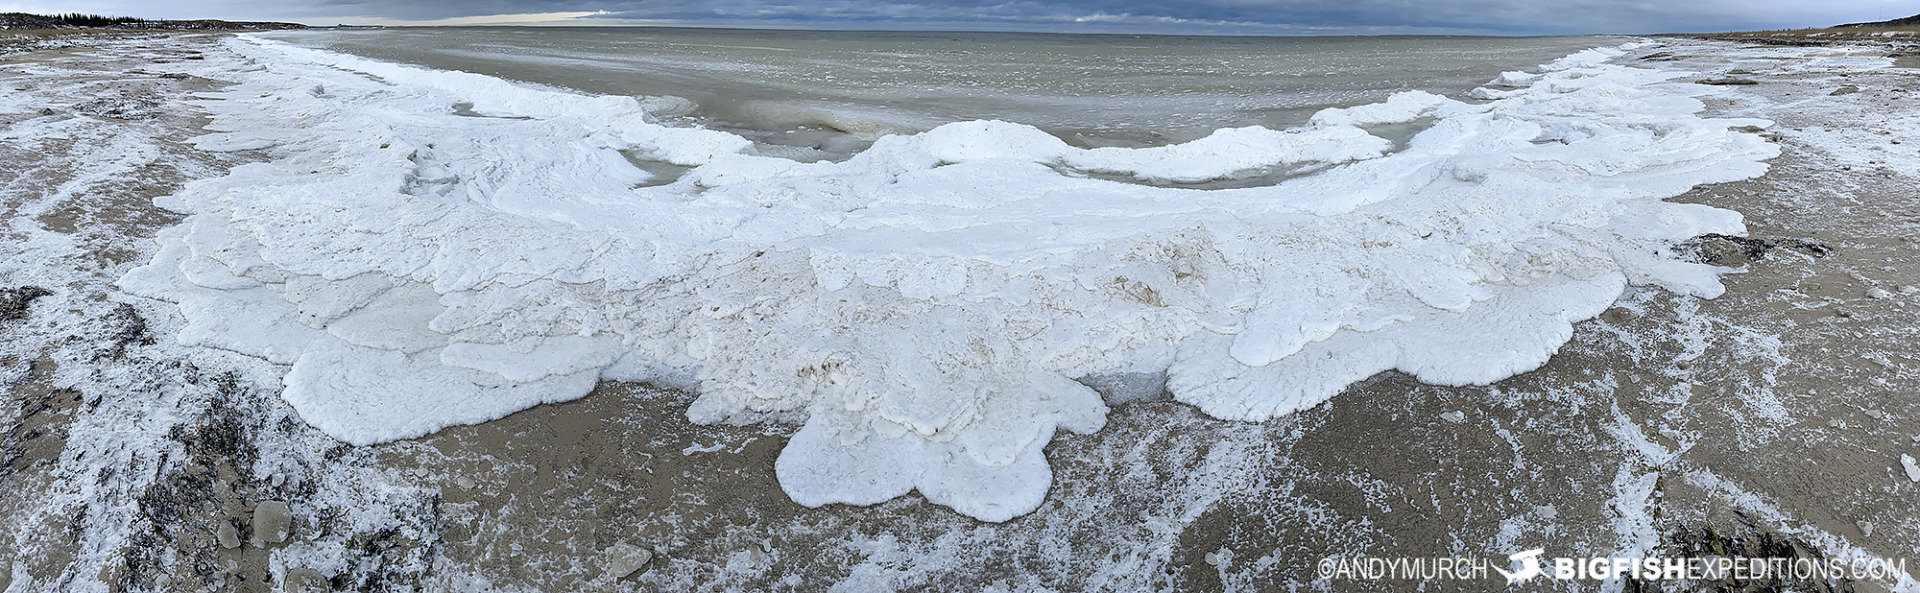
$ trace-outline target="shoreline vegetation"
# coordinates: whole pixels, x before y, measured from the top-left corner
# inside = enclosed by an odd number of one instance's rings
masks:
[[[231,21],[212,19],[178,20],[158,20],[76,13],[45,15],[22,13],[0,13],[0,43],[19,38],[31,39],[79,33],[137,33],[183,31],[250,31],[304,29],[309,27],[298,23]]]

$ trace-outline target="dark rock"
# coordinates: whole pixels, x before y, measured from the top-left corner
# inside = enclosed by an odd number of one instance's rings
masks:
[[[1764,257],[1773,246],[1764,240],[1715,234],[1709,234],[1696,239],[1691,247],[1697,261],[1711,265],[1730,267],[1742,266]]]
[[[51,291],[35,286],[23,286],[12,288],[0,288],[0,322],[15,321],[26,318],[28,312],[28,308],[33,301],[39,298],[52,295]]]
[[[1800,252],[1813,257],[1823,257],[1831,253],[1832,249],[1826,245],[1797,239],[1785,239],[1771,240],[1732,236],[1715,233],[1699,236],[1682,243],[1679,247],[1681,252],[1692,254],[1694,261],[1711,265],[1727,267],[1739,267],[1765,258],[1772,250],[1784,248]]]
[[[1703,79],[1695,82],[1702,84],[1707,85],[1724,86],[1751,85],[1759,84],[1758,82],[1750,79],[1728,77],[1730,78]]]
[[[1735,512],[1736,524],[1728,525],[1674,523],[1667,526],[1662,541],[1652,555],[1664,558],[1683,558],[1709,560],[1728,558],[1744,558],[1762,562],[1776,559],[1825,565],[1829,558],[1818,546],[1800,537],[1783,534],[1760,526],[1746,514]],[[1813,575],[1803,579],[1793,571],[1771,571],[1760,575],[1717,574],[1703,580],[1692,582],[1687,590],[1710,591],[1798,591],[1828,593],[1852,593],[1852,581],[1827,575]],[[1670,591],[1659,582],[1642,582],[1629,578],[1623,589],[1627,591]]]
[[[1857,93],[1861,91],[1857,86],[1851,85],[1845,85],[1830,93],[1830,96],[1839,96]]]
[[[124,120],[151,119],[161,114],[160,103],[146,98],[114,97],[106,97],[73,106],[74,110],[92,116]]]
[[[106,355],[115,358],[123,358],[129,347],[151,345],[155,342],[144,317],[139,314],[136,308],[129,304],[121,303],[101,321],[108,330]]]
[[[1832,252],[1832,248],[1823,244],[1796,239],[1780,239],[1775,244],[1776,247],[1789,249],[1801,252],[1814,257],[1824,257]]]

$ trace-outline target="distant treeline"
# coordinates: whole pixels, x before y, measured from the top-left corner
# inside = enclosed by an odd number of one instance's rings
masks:
[[[1886,28],[1909,27],[1920,26],[1920,15],[1906,17],[1884,21],[1861,23],[1853,23],[1837,25],[1833,28]]]
[[[132,17],[113,17],[94,14],[76,13],[65,13],[51,15],[47,17],[62,24],[81,27],[103,27],[127,24],[144,20]]]
[[[217,20],[153,20],[131,17],[108,16],[80,13],[69,13],[44,15],[17,13],[0,13],[0,29],[103,29],[178,30],[249,30],[306,28],[300,24],[263,22],[233,22]]]

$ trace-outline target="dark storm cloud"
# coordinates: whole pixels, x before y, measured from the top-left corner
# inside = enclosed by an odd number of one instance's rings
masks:
[[[1193,0],[1176,2],[1139,0],[688,0],[291,0],[270,5],[238,0],[80,0],[56,2],[72,9],[172,17],[196,16],[273,17],[327,23],[339,19],[431,20],[499,14],[606,12],[586,19],[597,23],[666,22],[690,24],[849,27],[919,26],[1083,30],[1314,32],[1632,33],[1824,26],[1841,22],[1897,17],[1920,9],[1911,3],[1874,0],[1833,0],[1815,3],[1798,0],[1561,0]],[[0,0],[0,8],[21,3]]]

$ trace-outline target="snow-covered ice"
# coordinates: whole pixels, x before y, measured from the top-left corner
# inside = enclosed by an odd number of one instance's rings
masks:
[[[419,69],[244,37],[204,62],[209,71],[258,70],[201,102],[215,117],[202,149],[267,151],[271,159],[194,183],[158,204],[191,215],[164,235],[155,259],[119,282],[129,292],[177,302],[189,322],[179,341],[237,351],[287,366],[284,397],[311,425],[355,445],[410,438],[584,395],[600,380],[649,380],[698,389],[689,417],[703,423],[804,419],[775,466],[783,489],[801,505],[873,504],[914,491],[972,517],[999,522],[1035,509],[1052,478],[1043,450],[1057,429],[1098,431],[1108,410],[1096,392],[1074,380],[1109,372],[1165,373],[1172,396],[1219,418],[1261,420],[1316,405],[1359,380],[1393,368],[1449,386],[1491,382],[1541,366],[1572,334],[1572,324],[1606,310],[1630,283],[1712,299],[1722,291],[1715,268],[1681,260],[1671,246],[1702,233],[1741,234],[1741,216],[1728,210],[1662,201],[1697,185],[1758,177],[1779,149],[1751,132],[1767,120],[1702,118],[1699,96],[1727,91],[1690,82],[1692,73],[1610,64],[1625,48],[1585,50],[1529,73],[1506,73],[1470,103],[1413,90],[1378,104],[1322,111],[1300,129],[1229,128],[1185,144],[1139,149],[1074,147],[1034,127],[990,120],[949,124],[914,136],[886,136],[847,161],[806,163],[754,154],[751,141],[725,132],[659,125],[633,97],[579,95],[472,74]],[[1206,191],[1148,184],[1209,182],[1278,166],[1308,172],[1266,186]],[[1419,122],[1428,126],[1402,147],[1367,132],[1370,126]],[[654,179],[636,160],[692,167],[679,179]]]

